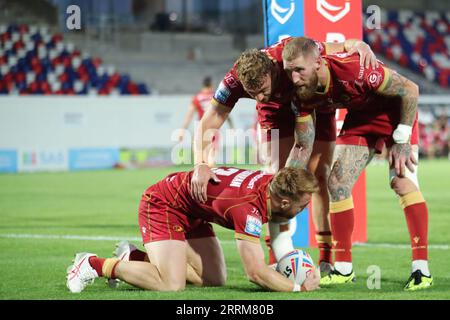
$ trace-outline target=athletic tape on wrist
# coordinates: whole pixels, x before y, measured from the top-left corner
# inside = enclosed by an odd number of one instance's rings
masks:
[[[412,131],[412,127],[408,125],[401,124],[400,123],[394,131],[392,136],[395,142],[398,143],[409,143]]]

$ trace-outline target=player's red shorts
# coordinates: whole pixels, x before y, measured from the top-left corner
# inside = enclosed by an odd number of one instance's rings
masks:
[[[295,128],[295,115],[290,105],[284,105],[280,108],[277,104],[262,104],[258,103],[256,107],[258,115],[258,121],[262,129],[270,129],[267,133],[267,137],[263,137],[263,142],[270,141],[272,137],[271,130],[275,129],[279,129],[279,138],[293,137]],[[327,112],[323,113],[316,113],[316,129],[315,140],[326,141],[336,141],[336,127],[335,112]]]
[[[159,191],[158,184],[155,184],[146,191],[141,200],[139,206],[139,212],[138,217],[140,230],[144,245],[146,243],[164,240],[177,240],[184,241],[187,239],[192,239],[208,237],[214,237],[215,235],[211,224],[201,219],[195,219],[187,217],[180,209],[173,208],[166,200],[161,192]]]
[[[336,125],[336,120],[335,111],[331,112],[316,112],[315,136],[315,140],[328,142],[332,142],[336,141],[336,136],[337,132]]]
[[[394,143],[392,136],[393,131],[395,130],[400,121],[400,109],[392,107],[393,108],[370,111],[370,110],[357,111],[351,110],[347,113],[340,133],[337,139],[337,145],[352,145],[367,146],[370,148],[374,148],[377,153],[381,153],[385,144],[389,149]],[[410,144],[417,145],[419,140],[418,137],[418,116],[417,113],[413,126]]]

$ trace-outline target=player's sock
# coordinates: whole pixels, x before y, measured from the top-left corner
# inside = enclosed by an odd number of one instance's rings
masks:
[[[408,226],[412,251],[413,268],[420,269],[424,275],[429,276],[428,263],[424,264],[423,262],[416,262],[414,265],[414,261],[428,261],[428,211],[426,203],[421,192],[419,191],[415,191],[400,197],[400,203],[403,208]]]
[[[418,270],[420,270],[424,276],[430,277],[430,273],[427,260],[414,260],[412,263],[412,273],[413,273]]]
[[[331,231],[322,231],[320,232],[316,232],[315,238],[318,245],[319,251],[319,265],[321,262],[332,263],[332,240]]]
[[[146,261],[147,253],[138,249],[136,249],[130,252],[129,261]]]
[[[97,273],[99,277],[104,277],[114,279],[115,277],[114,271],[117,264],[120,260],[116,258],[108,258],[106,259],[93,256],[89,258],[89,263],[91,266]]]
[[[354,207],[352,197],[341,201],[334,202],[330,202],[330,217],[332,233],[332,250],[334,253],[334,260],[337,262],[352,262],[352,235],[354,224]]]
[[[265,236],[265,242],[268,249],[269,259],[268,264],[270,265],[276,263],[277,263],[277,261],[274,252],[273,252],[270,240],[270,236]]]
[[[334,269],[341,273],[343,275],[348,275],[353,272],[353,267],[351,262],[342,262],[336,261],[334,264]]]

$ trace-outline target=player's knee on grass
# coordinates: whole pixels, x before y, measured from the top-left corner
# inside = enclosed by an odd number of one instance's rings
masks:
[[[157,291],[181,291],[185,289],[186,283],[186,279],[184,278],[176,277],[178,278],[173,278],[169,277],[163,273],[161,273],[161,280],[158,287],[159,287]]]
[[[175,283],[168,283],[163,285],[159,291],[182,291],[185,289],[186,283],[177,283],[173,282]]]
[[[391,187],[398,196],[403,196],[409,193],[416,191],[418,191],[418,189],[414,182],[408,178],[406,178],[392,177],[390,185]]]
[[[204,278],[204,282],[203,286],[210,287],[220,286],[224,286],[226,283],[227,275],[226,268],[223,268],[223,270],[217,270],[220,271],[215,274],[212,274],[207,277]]]

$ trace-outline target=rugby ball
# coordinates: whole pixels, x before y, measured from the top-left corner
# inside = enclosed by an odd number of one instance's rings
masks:
[[[298,285],[302,285],[306,278],[309,273],[313,272],[314,265],[312,259],[309,254],[305,251],[296,249],[290,252],[285,255],[279,260],[277,264],[276,271],[280,273],[287,278]]]

